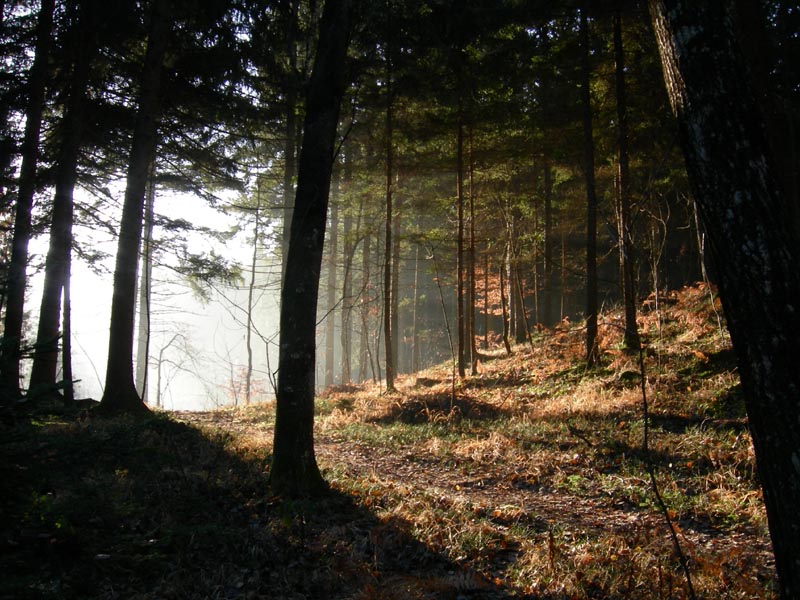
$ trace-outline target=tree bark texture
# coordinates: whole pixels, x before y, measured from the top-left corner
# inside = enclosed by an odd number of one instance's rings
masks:
[[[140,83],[137,113],[131,145],[115,266],[109,340],[109,346],[104,393],[100,405],[106,411],[140,412],[147,410],[135,387],[133,368],[133,352],[137,270],[143,223],[144,201],[148,175],[158,142],[157,133],[160,111],[163,64],[172,25],[169,0],[156,0],[153,5],[148,42]]]
[[[780,194],[769,158],[769,148],[756,99],[743,72],[741,55],[733,34],[733,22],[725,3],[686,0],[650,1],[650,8],[670,100],[677,118],[690,181],[703,225],[708,235],[710,254],[716,268],[721,295],[740,369],[750,426],[776,560],[781,598],[800,598],[800,454],[800,412],[798,406],[800,371],[797,367],[797,340],[800,335],[800,272]]]
[[[346,86],[345,63],[349,34],[350,0],[328,0],[325,4],[320,27],[320,35],[307,95],[307,103],[302,145],[299,158],[298,181],[286,268],[281,294],[280,345],[276,414],[270,486],[275,493],[291,496],[321,492],[327,487],[320,473],[315,459],[313,433],[314,403],[314,380],[316,364],[316,314],[332,166],[341,99]]]
[[[21,161],[11,254],[6,285],[6,309],[3,338],[0,350],[0,403],[12,402],[21,396],[20,383],[20,362],[25,295],[27,280],[28,247],[31,235],[31,213],[36,184],[36,177],[42,117],[49,69],[48,63],[52,42],[54,0],[43,0],[38,15],[34,61],[28,74],[26,120],[21,150]]]

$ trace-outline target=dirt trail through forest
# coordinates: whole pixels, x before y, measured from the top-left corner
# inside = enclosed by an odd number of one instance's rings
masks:
[[[470,473],[467,477],[456,464],[446,469],[441,461],[418,452],[418,448],[382,449],[324,434],[317,436],[315,444],[318,461],[323,471],[334,472],[349,479],[368,479],[381,489],[409,489],[416,496],[425,496],[435,504],[452,508],[460,507],[488,519],[500,530],[517,525],[526,526],[546,540],[550,531],[558,531],[560,537],[578,541],[595,532],[610,533],[626,540],[648,539],[667,548],[671,545],[668,527],[663,516],[653,508],[640,508],[628,500],[601,494],[589,498],[572,494],[562,489],[550,489],[537,484],[533,475],[523,472],[510,472],[507,465],[498,464],[496,470]],[[711,524],[686,519],[675,524],[684,552],[691,556],[710,550],[717,556],[747,556],[746,565],[767,579],[775,568],[771,549],[764,537],[745,529],[735,532],[719,529]],[[236,435],[271,443],[272,432],[261,424],[236,418],[233,413],[219,412],[176,414],[183,421],[221,429]]]

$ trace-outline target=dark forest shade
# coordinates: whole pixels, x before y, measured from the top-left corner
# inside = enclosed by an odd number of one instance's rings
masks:
[[[797,341],[800,334],[800,274],[797,257],[770,160],[768,146],[757,103],[745,77],[732,22],[723,4],[678,0],[651,3],[652,20],[658,40],[670,100],[679,123],[686,164],[701,219],[709,238],[712,258],[717,271],[722,298],[746,396],[746,406],[776,559],[782,598],[800,598],[800,446],[798,399],[800,392],[800,371],[797,367]]]
[[[13,401],[20,397],[20,362],[23,327],[25,293],[27,280],[28,247],[31,236],[31,214],[36,183],[37,164],[39,157],[39,141],[48,75],[48,65],[52,42],[54,0],[43,0],[39,11],[37,25],[35,55],[28,79],[26,121],[21,151],[21,163],[10,261],[6,286],[5,318],[2,345],[0,349],[0,402],[5,403]]]

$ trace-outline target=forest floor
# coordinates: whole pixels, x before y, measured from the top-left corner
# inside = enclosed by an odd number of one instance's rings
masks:
[[[329,388],[318,400],[315,451],[332,493],[323,498],[288,500],[270,496],[267,483],[274,418],[274,403],[202,413],[158,413],[144,419],[101,419],[85,413],[37,409],[0,430],[0,598],[128,598],[311,599],[626,598],[659,599],[691,597],[680,559],[684,557],[697,598],[776,598],[776,577],[734,357],[707,288],[696,285],[644,303],[639,324],[644,342],[644,386],[638,357],[620,351],[619,313],[603,315],[601,366],[587,370],[582,361],[582,330],[569,324],[537,332],[532,344],[515,346],[513,355],[486,351],[477,374],[458,381],[448,366],[401,378],[395,394],[374,385]],[[652,486],[652,472],[664,505],[663,510]]]

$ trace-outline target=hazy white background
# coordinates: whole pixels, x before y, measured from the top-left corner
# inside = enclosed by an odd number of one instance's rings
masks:
[[[147,400],[149,405],[155,405],[159,361],[161,365],[161,393],[163,408],[179,410],[200,410],[244,400],[244,371],[247,363],[245,313],[250,264],[252,257],[252,224],[225,245],[208,236],[190,235],[188,239],[192,252],[215,251],[229,260],[234,260],[242,266],[244,279],[236,288],[219,285],[221,294],[211,291],[211,302],[201,302],[185,283],[167,268],[155,266],[153,276],[150,357]],[[76,379],[76,397],[100,398],[105,374],[116,240],[106,233],[76,227],[75,238],[111,255],[102,263],[106,273],[98,275],[77,258],[73,259],[72,286],[73,368]],[[262,250],[258,268],[260,289],[255,290],[254,325],[261,335],[252,335],[255,401],[273,398],[274,393],[270,381],[267,353],[269,348],[269,366],[273,372],[277,365],[278,290],[275,284],[265,285],[264,273],[277,268]],[[158,214],[219,230],[228,230],[236,225],[236,218],[226,215],[207,205],[204,200],[187,194],[157,196],[155,209]],[[32,276],[26,303],[29,319],[28,332],[35,331],[43,277],[40,273]],[[32,241],[31,250],[42,263],[48,243],[47,235]],[[273,338],[273,343],[267,344],[261,337]],[[155,237],[164,234],[156,228]]]

